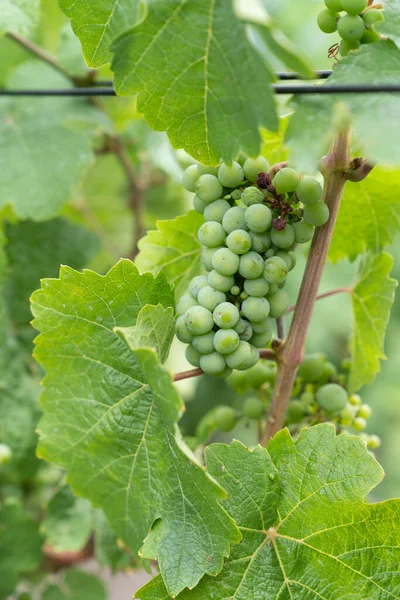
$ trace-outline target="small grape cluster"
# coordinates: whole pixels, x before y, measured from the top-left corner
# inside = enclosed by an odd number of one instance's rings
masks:
[[[362,44],[372,43],[381,40],[380,34],[374,29],[374,25],[383,19],[383,14],[381,10],[372,6],[368,7],[368,0],[325,0],[326,8],[319,13],[317,21],[320,29],[325,33],[333,33],[337,31],[342,39],[339,46],[339,51],[342,56],[346,56],[350,51],[355,50]],[[345,10],[345,15],[339,14]]]
[[[204,215],[205,223],[199,228],[198,237],[203,247],[203,264],[208,274],[195,277],[189,284],[189,292],[178,302],[177,338],[188,345],[186,355],[188,362],[210,375],[227,377],[233,369],[244,370],[251,368],[260,359],[259,348],[265,348],[273,336],[273,318],[280,318],[286,311],[290,300],[284,287],[289,271],[294,268],[296,261],[293,251],[296,244],[308,242],[313,236],[315,227],[325,224],[329,217],[329,209],[322,200],[322,187],[314,178],[303,178],[293,169],[286,167],[273,171],[273,177],[269,174],[270,166],[265,158],[260,157],[213,168],[193,164],[184,172],[183,185],[188,191],[195,192],[194,205],[196,210]]]

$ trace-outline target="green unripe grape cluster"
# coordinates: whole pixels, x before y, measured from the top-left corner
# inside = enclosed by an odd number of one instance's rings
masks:
[[[201,368],[205,373],[219,377],[226,377],[234,370],[250,370],[259,360],[259,349],[264,348],[271,342],[273,334],[272,320],[284,315],[289,305],[289,296],[284,288],[289,272],[295,267],[296,259],[292,250],[296,244],[310,242],[317,226],[324,224],[329,216],[329,211],[322,199],[322,188],[319,182],[310,177],[302,178],[293,168],[285,167],[269,175],[270,165],[263,156],[210,168],[199,165],[191,165],[183,174],[183,185],[187,190],[195,193],[194,208],[204,216],[204,222],[199,229],[198,238],[203,247],[202,256],[204,269],[208,273],[192,278],[187,293],[178,301],[176,332],[178,339],[187,345],[186,358],[193,366]]]
[[[379,8],[372,6],[368,6],[368,0],[325,0],[325,8],[318,14],[317,21],[319,28],[325,33],[329,34],[337,31],[341,39],[339,49],[341,56],[345,56],[350,52],[358,49],[361,44],[372,43],[381,39],[380,34],[373,28],[376,24],[383,19],[383,11]]]

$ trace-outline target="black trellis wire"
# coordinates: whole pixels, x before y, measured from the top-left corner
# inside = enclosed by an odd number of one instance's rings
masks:
[[[335,84],[322,86],[311,83],[303,84],[292,83],[294,84],[275,84],[272,86],[276,94],[283,95],[304,95],[327,94],[382,93],[400,93],[400,84]],[[111,80],[94,82],[91,86],[60,89],[0,89],[0,96],[23,97],[64,97],[117,96]],[[281,81],[289,81],[301,79],[298,74],[290,72],[277,72],[276,77]],[[327,70],[325,71],[315,71],[315,79],[327,79],[333,72]]]

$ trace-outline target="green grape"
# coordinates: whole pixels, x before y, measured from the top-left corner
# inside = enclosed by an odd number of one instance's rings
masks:
[[[200,354],[192,345],[188,345],[185,352],[185,356],[188,363],[195,367],[199,367],[200,365],[200,359],[201,355]]]
[[[292,246],[295,240],[295,232],[293,228],[290,224],[287,224],[285,228],[281,230],[271,229],[271,240],[273,244],[279,248],[288,248]]]
[[[270,305],[268,300],[264,298],[250,297],[243,302],[241,307],[242,313],[249,321],[258,322],[265,320],[269,316],[270,310]]]
[[[185,322],[185,318],[184,315],[180,315],[182,316],[179,316],[176,322],[176,336],[178,340],[184,343],[189,344],[192,342],[193,337],[186,326]]]
[[[306,205],[304,208],[304,220],[310,225],[318,227],[324,225],[328,221],[329,217],[329,209],[327,205],[322,202],[317,203],[319,204],[311,205]]]
[[[364,33],[365,29],[365,25],[363,20],[360,16],[356,15],[352,15],[348,14],[340,18],[338,25],[338,31],[341,38],[350,41],[356,41],[360,40]]]
[[[239,266],[239,271],[240,275],[246,279],[256,279],[263,275],[264,269],[264,261],[260,254],[253,251],[251,251],[246,254],[240,257]]]
[[[321,200],[323,192],[322,186],[319,183],[319,182],[312,178],[304,178],[299,184],[296,190],[296,194],[299,200],[304,204],[315,204]]]
[[[205,210],[208,205],[208,204],[199,199],[197,195],[195,195],[193,199],[193,206],[196,211],[201,214],[205,214]]]
[[[265,333],[253,334],[249,342],[257,348],[265,348],[267,344],[271,341],[272,336],[273,335],[268,332],[263,332]]]
[[[366,44],[373,43],[381,40],[381,35],[377,32],[371,29],[367,29],[364,33],[360,40],[361,45],[362,44]]]
[[[213,315],[214,323],[222,329],[233,329],[238,322],[240,317],[238,309],[232,304],[228,302],[223,302],[214,309]]]
[[[214,255],[219,249],[223,249],[225,247],[221,246],[216,248],[208,248],[203,246],[202,255],[202,261],[204,266],[207,271],[209,271],[213,270],[212,260]]]
[[[329,413],[337,413],[342,411],[348,403],[348,395],[346,390],[338,384],[330,383],[319,388],[316,394],[316,398],[317,402],[323,409]]]
[[[220,431],[227,432],[231,431],[235,427],[237,419],[236,411],[232,407],[226,406],[221,406],[216,409],[214,416],[215,424]]]
[[[241,340],[237,349],[231,354],[226,356],[226,361],[228,366],[233,369],[242,370],[246,370],[252,367],[258,362],[259,358],[259,351],[252,345],[245,341]]]
[[[244,290],[240,295],[240,299],[242,300],[246,300],[249,296]]]
[[[370,8],[365,12],[362,15],[365,25],[369,27],[377,23],[378,22],[383,20],[383,16],[382,11],[374,8]]]
[[[272,248],[271,248],[266,252],[265,253],[265,258],[270,258],[274,256],[276,251],[276,248],[274,247]]]
[[[300,423],[303,419],[305,415],[305,407],[301,401],[296,399],[290,401],[287,413],[287,419],[288,423],[292,424],[296,424]]]
[[[361,397],[357,394],[351,394],[349,397],[349,402],[354,406],[360,406],[362,403]]]
[[[10,447],[6,444],[2,443],[0,443],[0,465],[4,465],[8,464],[11,460],[12,456],[12,451]]]
[[[319,27],[323,32],[328,34],[333,33],[337,30],[337,22],[339,18],[339,14],[328,9],[324,9],[319,12],[317,19],[317,22]]]
[[[272,336],[274,328],[274,324],[273,320],[269,317],[259,322],[251,322],[251,323],[254,333],[260,334],[263,333],[268,333]]]
[[[265,411],[265,407],[263,401],[255,396],[253,397],[248,397],[245,401],[243,407],[243,413],[245,417],[255,420],[259,420],[263,415]]]
[[[340,413],[340,424],[343,426],[347,427],[351,425],[353,421],[354,417],[354,410],[353,410],[351,405],[347,404]]]
[[[250,249],[252,244],[252,240],[248,232],[240,229],[237,229],[229,234],[227,238],[226,243],[229,249],[236,254],[241,255],[247,253]]]
[[[292,168],[285,167],[280,170],[275,176],[273,180],[273,184],[279,194],[289,193],[296,191],[300,181],[298,173]]]
[[[233,161],[231,167],[223,163],[220,166],[218,172],[218,178],[222,185],[229,188],[234,188],[238,186],[242,183],[244,179],[244,175],[243,170],[241,166],[237,161]]]
[[[297,222],[293,223],[293,227],[295,236],[295,241],[298,243],[305,243],[309,241],[313,238],[314,232],[315,230],[313,226],[302,220]]]
[[[259,173],[263,172],[268,173],[270,169],[270,164],[264,157],[260,156],[254,159],[249,158],[244,162],[243,168],[246,179],[254,183],[256,182],[258,177]]]
[[[203,335],[209,332],[213,329],[214,324],[213,320],[213,316],[211,312],[205,308],[201,306],[195,306],[188,309],[185,314],[185,323],[187,328],[191,334],[196,335]]]
[[[342,4],[342,0],[325,0],[325,4],[327,8],[328,9],[333,12],[340,12],[344,10]]]
[[[229,209],[225,214],[223,218],[222,224],[227,234],[228,234],[237,229],[247,230],[245,219],[245,213],[246,209],[236,206]]]
[[[289,305],[289,295],[285,289],[279,289],[274,295],[269,297],[268,300],[270,304],[270,317],[276,319],[282,317],[286,312]]]
[[[321,380],[329,380],[336,377],[337,373],[337,371],[336,367],[333,363],[329,362],[325,362],[323,372],[321,376]]]
[[[220,375],[225,372],[226,367],[226,363],[224,357],[220,354],[216,352],[211,353],[200,357],[200,367],[205,374],[215,376]]]
[[[270,289],[268,293],[268,297],[271,297],[276,294],[279,289],[279,285],[275,284],[270,284]]]
[[[234,285],[231,289],[230,292],[233,296],[238,296],[240,293],[240,288],[238,286]]]
[[[211,248],[215,248],[221,246],[224,242],[226,235],[223,227],[220,223],[212,221],[208,221],[201,226],[198,233],[198,238],[201,244],[207,247]]]
[[[241,199],[244,205],[248,207],[254,204],[259,204],[264,202],[264,195],[262,191],[258,188],[254,186],[252,186],[245,189],[241,195]]]
[[[194,192],[196,188],[196,184],[199,178],[199,174],[198,170],[197,165],[190,165],[184,172],[182,178],[182,184],[185,189],[190,192]]]
[[[358,417],[356,417],[353,421],[352,423],[352,427],[355,431],[360,432],[364,431],[365,430],[367,426],[367,422],[364,418]]]
[[[358,15],[362,13],[366,8],[368,4],[368,0],[342,0],[342,4],[343,10],[350,14],[351,15]]]
[[[188,293],[187,293],[180,297],[180,298],[177,304],[176,310],[179,315],[184,315],[188,309],[197,305],[197,301]]]
[[[198,165],[197,166],[199,175],[207,174],[211,174],[215,176],[217,176],[219,167],[215,167],[205,166],[200,164]]]
[[[300,399],[303,405],[312,404],[314,403],[315,399],[315,397],[313,393],[311,392],[303,392],[300,397]]]
[[[214,344],[214,349],[218,352],[223,355],[230,354],[238,348],[240,342],[238,333],[232,329],[221,329],[216,332],[213,342]]]
[[[250,231],[250,236],[252,240],[252,249],[258,253],[262,253],[266,251],[270,247],[271,243],[271,235],[267,232],[261,234]]]
[[[290,271],[294,269],[297,263],[297,259],[295,253],[292,251],[290,251],[287,253],[290,258],[292,262],[291,267],[289,268],[289,272]],[[280,257],[281,253],[281,251],[280,251],[275,254],[279,257]]]
[[[289,253],[282,250],[279,251],[274,255],[277,256],[283,260],[286,264],[289,271],[293,268],[293,261]]]
[[[229,292],[234,285],[234,276],[226,276],[219,273],[215,270],[212,270],[208,275],[208,281],[209,285],[216,290],[223,292]]]
[[[197,300],[199,292],[203,287],[207,286],[209,282],[206,276],[201,275],[195,277],[190,281],[189,285],[188,290],[191,296]]]
[[[240,336],[240,339],[246,341],[250,341],[253,335],[253,330],[251,325],[248,321],[246,324],[246,327],[244,331]]]
[[[271,382],[271,373],[270,364],[263,360],[259,360],[257,364],[250,368],[246,373],[244,380],[249,388],[257,389],[261,387],[265,382]]]
[[[228,248],[221,248],[216,251],[212,259],[212,266],[216,271],[222,275],[229,276],[234,275],[238,271],[240,262],[239,256],[233,252]]]
[[[284,282],[288,275],[288,268],[285,261],[281,257],[274,256],[265,260],[264,277],[269,284],[274,284],[278,285]],[[270,291],[271,294],[271,288]]]
[[[223,199],[220,199],[216,201],[205,205],[206,207],[203,214],[206,221],[215,221],[222,224],[223,217],[227,211],[231,208],[229,202]]]
[[[222,292],[215,289],[209,285],[207,285],[200,290],[198,297],[198,301],[199,305],[207,309],[212,312],[220,304],[226,301],[226,295]]]
[[[226,366],[223,372],[218,374],[214,376],[218,378],[224,379],[228,378],[232,373],[233,371],[230,367]]]
[[[346,358],[341,361],[341,365],[340,365],[342,370],[346,371],[350,371],[351,367],[351,360],[350,358]]]
[[[221,197],[223,192],[223,188],[217,177],[213,175],[209,174],[205,174],[200,176],[196,183],[195,191],[200,200],[207,203],[213,202]]]
[[[357,416],[362,418],[367,419],[371,416],[372,412],[372,410],[370,406],[366,404],[362,404],[359,408],[357,412]]]
[[[298,374],[304,381],[309,382],[315,382],[320,381],[322,375],[324,371],[325,363],[320,354],[313,354],[311,355],[307,355],[302,363],[299,368]]]
[[[361,44],[360,43],[359,41],[355,41],[353,42],[342,39],[340,43],[339,48],[341,56],[347,56],[350,52],[355,50],[359,48]]]
[[[270,209],[266,205],[260,204],[255,204],[248,207],[245,212],[245,221],[247,226],[252,232],[257,233],[263,233],[268,230],[271,225],[272,219],[272,214]]]
[[[244,289],[246,293],[250,296],[257,297],[264,297],[268,292],[270,287],[267,281],[262,277],[255,279],[246,279],[244,283]]]
[[[240,318],[238,322],[235,326],[234,329],[239,335],[243,334],[246,329],[248,323],[249,322],[242,318]]]
[[[381,446],[382,442],[379,436],[375,435],[370,435],[368,440],[367,443],[368,448],[372,450],[378,449]]]
[[[240,200],[241,199],[241,195],[242,193],[240,189],[234,189],[236,190],[232,190],[231,194],[231,198],[236,201]]]
[[[193,337],[192,345],[201,355],[205,355],[214,352],[214,346],[213,342],[215,333],[212,331],[204,335],[198,336]]]

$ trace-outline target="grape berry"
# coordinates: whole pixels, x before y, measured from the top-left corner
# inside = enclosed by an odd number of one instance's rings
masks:
[[[283,286],[296,261],[292,251],[297,243],[306,243],[313,237],[315,226],[324,224],[329,219],[329,210],[322,200],[322,186],[312,178],[302,178],[295,170],[287,167],[281,168],[272,179],[268,172],[270,168],[266,158],[246,159],[243,165],[234,161],[231,166],[222,164],[216,169],[195,165],[190,166],[183,175],[183,185],[188,191],[195,192],[194,208],[204,215],[205,221],[198,231],[198,238],[203,247],[203,265],[208,274],[195,277],[190,283],[188,292],[178,301],[176,334],[179,340],[189,345],[186,354],[187,359],[193,366],[200,367],[205,373],[219,377],[226,377],[234,370],[249,370],[260,360],[259,348],[265,348],[273,336],[272,319],[284,315],[289,304],[289,297]]]

